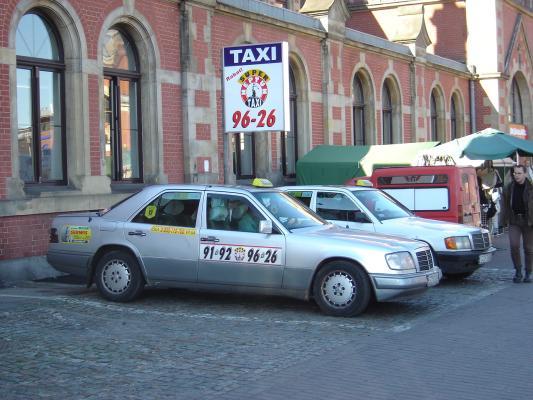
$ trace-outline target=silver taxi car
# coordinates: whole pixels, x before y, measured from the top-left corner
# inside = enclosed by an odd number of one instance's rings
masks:
[[[340,316],[352,316],[363,312],[371,300],[381,301],[422,292],[438,283],[442,275],[427,244],[409,239],[363,232],[353,232],[328,223],[290,196],[277,190],[217,185],[161,185],[148,187],[107,210],[57,216],[52,223],[47,261],[58,270],[86,278],[89,286],[94,280],[102,296],[113,301],[130,301],[138,296],[146,284],[157,286],[225,290],[283,295],[305,299],[313,298],[325,313]]]
[[[304,186],[288,186],[279,189],[294,196],[325,219],[345,228],[375,232],[385,234],[396,235],[424,241],[430,246],[444,275],[449,278],[461,279],[470,275],[483,265],[489,262],[496,249],[492,246],[490,234],[488,230],[466,225],[428,219],[415,216],[404,206],[382,190],[376,188],[359,186],[334,186],[306,185]]]

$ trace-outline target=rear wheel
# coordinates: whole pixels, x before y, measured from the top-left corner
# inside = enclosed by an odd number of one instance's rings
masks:
[[[348,317],[360,314],[367,308],[371,298],[371,284],[368,276],[364,270],[358,266],[344,261],[335,261],[329,263],[322,268],[317,274],[313,287],[314,298],[321,310],[325,313],[330,315]]]
[[[130,254],[121,250],[114,250],[105,254],[98,263],[96,269],[96,284],[102,296],[111,301],[124,302],[130,301],[139,296],[144,287],[144,279],[141,273],[137,260]]]

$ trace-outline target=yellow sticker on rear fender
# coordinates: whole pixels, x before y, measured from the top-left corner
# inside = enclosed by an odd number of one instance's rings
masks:
[[[196,235],[196,229],[194,228],[189,228],[177,227],[169,226],[153,225],[150,232],[167,234],[182,235],[190,235],[188,236]]]
[[[85,244],[91,240],[92,234],[91,228],[87,226],[64,225],[61,230],[60,238],[62,243]]]

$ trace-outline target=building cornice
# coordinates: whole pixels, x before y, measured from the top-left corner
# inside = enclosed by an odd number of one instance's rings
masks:
[[[264,2],[251,0],[217,0],[215,8],[216,11],[239,16],[254,22],[265,23],[285,28],[290,31],[300,31],[317,36],[325,37],[327,33],[319,20],[284,8],[275,7]]]
[[[509,79],[509,76],[502,72],[490,72],[492,73],[487,73],[477,74],[476,77],[479,80],[500,79],[505,79],[505,80]]]
[[[388,1],[378,0],[363,0],[361,4],[352,5],[348,5],[348,9],[351,11],[374,10],[384,9],[395,8],[403,6],[418,5],[427,5],[447,3],[454,3],[457,1],[463,2],[467,0],[392,0]]]

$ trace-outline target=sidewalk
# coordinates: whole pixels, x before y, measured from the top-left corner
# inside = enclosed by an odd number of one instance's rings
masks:
[[[533,284],[509,284],[504,290],[463,308],[457,309],[441,317],[419,325],[408,331],[397,333],[388,332],[354,338],[352,342],[323,354],[316,354],[298,365],[263,379],[259,382],[243,382],[241,390],[225,393],[220,399],[326,399],[366,399],[379,400],[406,399],[465,400],[469,399],[482,400],[524,399],[531,398],[533,391],[533,348],[531,341],[533,314]],[[335,331],[323,340],[335,340]]]
[[[464,281],[445,280],[422,296],[407,300],[372,306],[367,313],[355,318],[333,318],[321,314],[313,304],[290,299],[202,293],[180,290],[153,290],[134,303],[110,303],[101,298],[95,288],[56,282],[19,282],[0,290],[0,387],[9,400],[56,398],[98,400],[144,399],[148,396],[159,399],[201,400],[206,399],[277,399],[306,400],[323,399],[430,400],[495,399],[523,400],[532,397],[533,347],[529,344],[533,317],[533,284],[514,284],[506,236],[495,238],[494,243],[499,248],[492,261]]]

